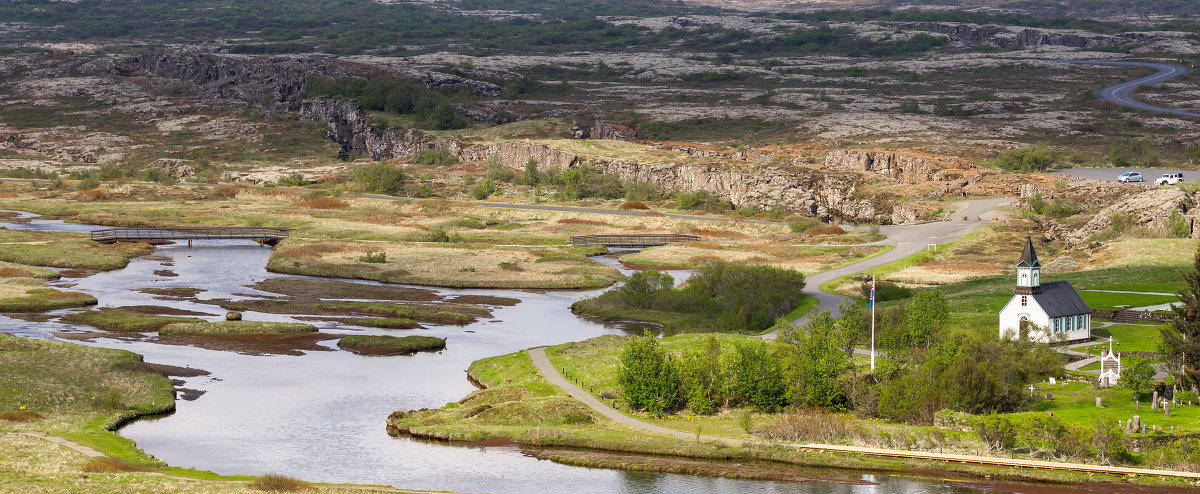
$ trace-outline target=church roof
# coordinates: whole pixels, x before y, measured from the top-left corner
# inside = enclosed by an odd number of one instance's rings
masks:
[[[1037,258],[1031,239],[1031,237],[1027,237],[1027,242],[1025,245],[1020,258],[1015,267],[1040,267],[1041,265]]]
[[[1031,295],[1039,306],[1045,311],[1048,317],[1052,318],[1075,315],[1090,314],[1092,310],[1069,282],[1063,281],[1043,282],[1039,293]]]

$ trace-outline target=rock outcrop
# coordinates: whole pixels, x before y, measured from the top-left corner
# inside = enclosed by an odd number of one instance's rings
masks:
[[[116,61],[115,71],[123,76],[147,74],[155,77],[175,80],[187,84],[200,96],[214,99],[238,101],[273,111],[297,111],[308,89],[306,74],[314,68],[314,61],[288,58],[247,58],[192,54],[175,54],[154,52],[124,57]]]
[[[1117,46],[1130,41],[1120,36],[1107,35],[1078,30],[1060,29],[1027,28],[1016,26],[985,25],[966,23],[936,22],[911,22],[894,24],[903,29],[921,29],[948,35],[954,40],[971,45],[987,44],[1001,48],[1005,48],[1013,46],[1032,47],[1047,45],[1080,48],[1101,48]]]
[[[1172,212],[1177,210],[1184,214],[1188,213],[1188,219],[1194,217],[1195,199],[1179,188],[1153,188],[1133,195],[1102,209],[1085,225],[1072,231],[1065,232],[1064,236],[1071,247],[1087,244],[1093,235],[1112,227],[1112,219],[1116,214],[1128,215],[1131,221],[1130,227],[1139,227],[1157,230],[1166,229]]]
[[[603,139],[629,141],[637,138],[637,131],[623,123],[601,120],[594,123],[590,132],[590,138],[595,139]]]

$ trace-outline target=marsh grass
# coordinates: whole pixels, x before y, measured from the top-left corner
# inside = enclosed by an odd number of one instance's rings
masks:
[[[30,422],[42,419],[44,416],[40,413],[28,410],[20,410],[16,411],[0,412],[0,420],[3,420],[11,422]]]
[[[105,307],[94,310],[64,315],[61,319],[64,322],[90,325],[100,329],[115,331],[143,332],[156,331],[167,325],[175,323],[201,323],[205,320],[194,318],[176,317],[152,314],[140,311],[135,308],[118,307],[116,308]]]
[[[144,243],[120,242],[106,245],[92,241],[85,235],[74,233],[0,229],[0,261],[34,266],[110,270],[125,267],[131,259],[152,252],[154,247]]]
[[[307,491],[313,489],[310,483],[297,479],[279,474],[266,474],[257,478],[249,484],[252,489],[270,492],[290,492]]]
[[[353,335],[344,337],[338,341],[337,347],[364,355],[384,355],[411,354],[422,351],[440,351],[446,347],[446,340],[442,338],[412,335],[400,337],[381,335]]]
[[[133,472],[141,472],[148,471],[148,469],[118,459],[104,457],[106,458],[93,458],[85,462],[79,469],[85,473],[110,473]]]
[[[223,321],[219,322],[179,323],[168,324],[159,330],[160,335],[166,336],[173,335],[227,335],[250,334],[290,334],[313,333],[317,332],[317,328],[311,324],[297,323],[250,321]]]

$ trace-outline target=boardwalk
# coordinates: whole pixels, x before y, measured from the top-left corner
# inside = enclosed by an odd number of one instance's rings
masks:
[[[121,241],[152,241],[185,240],[232,239],[246,239],[258,241],[262,243],[273,244],[289,236],[289,229],[272,227],[202,227],[198,228],[116,228],[97,230],[90,232],[92,240],[103,243],[111,243]]]
[[[1113,466],[1097,465],[971,455],[954,454],[823,444],[780,443],[719,437],[671,429],[648,423],[626,415],[608,406],[591,394],[565,379],[549,360],[545,352],[545,347],[527,349],[530,360],[542,376],[550,383],[557,386],[596,412],[620,424],[630,427],[684,439],[702,439],[734,446],[761,445],[778,445],[799,450],[829,451],[842,453],[984,465],[1003,467],[1015,467],[1124,475],[1135,475],[1184,478],[1200,480],[1200,473]]]
[[[672,234],[659,234],[623,235],[587,235],[570,237],[571,243],[575,245],[602,245],[609,247],[640,248],[665,245],[679,242],[700,241],[701,237],[694,235]]]

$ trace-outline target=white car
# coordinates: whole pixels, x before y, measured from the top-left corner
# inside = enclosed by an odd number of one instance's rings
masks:
[[[1144,182],[1144,178],[1140,172],[1125,172],[1117,178],[1117,181],[1122,183],[1139,182]]]
[[[1183,181],[1183,174],[1178,172],[1174,173],[1165,173],[1159,178],[1155,180],[1155,185],[1175,185]]]

